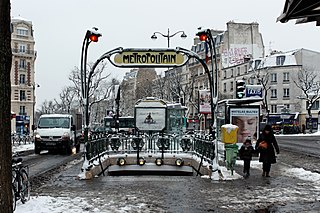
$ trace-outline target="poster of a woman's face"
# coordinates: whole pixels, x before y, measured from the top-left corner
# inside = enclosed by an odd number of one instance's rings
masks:
[[[237,139],[238,143],[243,143],[248,137],[252,140],[257,137],[257,136],[259,121],[258,117],[259,113],[259,109],[253,108],[232,108],[231,110],[230,108],[231,123],[239,127],[237,136],[238,140]]]

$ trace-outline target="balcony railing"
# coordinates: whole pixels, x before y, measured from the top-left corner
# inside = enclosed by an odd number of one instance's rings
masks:
[[[13,53],[23,54],[30,55],[34,55],[32,56],[36,55],[37,52],[32,50],[26,50],[14,49],[13,47],[12,52]]]

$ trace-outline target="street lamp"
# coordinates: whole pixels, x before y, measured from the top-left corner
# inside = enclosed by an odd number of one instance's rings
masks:
[[[161,33],[162,32],[154,32],[152,36],[151,35],[151,39],[155,39],[153,40],[157,39],[157,38],[156,34],[160,34],[162,36],[167,38],[168,46],[169,49],[170,45],[170,38],[173,37],[179,33],[182,33],[180,37],[184,39],[184,38],[188,37],[187,36],[184,31],[178,31],[173,34],[170,35],[170,32],[168,27],[168,31],[166,35]]]
[[[166,35],[160,32],[154,32],[152,36],[151,35],[151,39],[156,40],[154,39],[158,39],[157,38],[156,34],[158,34],[166,38],[167,38],[167,46],[169,49],[170,45],[170,38],[171,38],[180,33],[181,35],[180,37],[184,39],[188,37],[187,36],[184,31],[178,31],[173,34],[170,35],[170,34],[169,27]],[[178,98],[180,99],[180,94],[179,94]],[[180,91],[178,92],[180,93]],[[172,99],[174,99],[173,97]],[[169,71],[169,68],[168,69]]]
[[[36,83],[32,83],[33,94],[33,98],[32,113],[33,113],[32,118],[32,127],[33,135],[34,137],[35,123],[35,102],[36,104],[35,95],[35,88],[38,87],[36,88],[40,87],[40,85]]]
[[[87,30],[83,41],[81,55],[81,65],[80,69],[81,87],[81,91],[84,108],[84,117],[83,121],[85,126],[84,137],[85,142],[89,141],[88,140],[88,136],[89,116],[89,111],[88,107],[89,103],[88,97],[89,93],[89,87],[91,79],[89,74],[88,78],[87,76],[87,72],[86,68],[87,64],[87,55],[88,47],[91,42],[98,42],[98,38],[102,36],[102,34],[96,31],[99,29],[95,27],[92,28],[94,29]]]
[[[217,67],[216,46],[214,38],[213,40],[212,34],[210,29],[206,29],[208,30],[201,31],[196,34],[199,37],[200,41],[203,41],[209,44],[209,49],[210,49],[212,76],[209,71],[208,74],[207,72],[209,80],[211,97],[211,115],[213,122],[213,124],[210,130],[211,133],[214,139],[216,138],[216,112],[215,114],[216,107],[216,103],[218,99],[218,72]]]
[[[219,95],[218,88],[218,79],[217,60],[216,47],[215,40],[214,40],[210,29],[206,29],[206,30],[198,32],[196,35],[198,36],[200,40],[205,42],[209,44],[210,53],[211,59],[211,63],[212,75],[211,77],[210,72],[207,73],[208,75],[210,87],[211,99],[211,115],[213,123],[211,129],[210,127],[210,132],[212,137],[216,142],[215,146],[216,152],[216,162],[218,165],[218,153],[217,132],[217,112],[214,111],[217,110],[218,93]],[[218,168],[218,174],[222,174],[220,170]]]

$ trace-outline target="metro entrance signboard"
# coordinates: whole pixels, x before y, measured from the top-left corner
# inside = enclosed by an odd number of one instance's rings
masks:
[[[178,54],[175,50],[169,49],[125,49],[121,52],[116,54],[113,61],[114,61],[115,65],[123,67],[142,66],[153,66],[155,65],[159,67],[160,66],[166,67],[171,66],[180,66],[187,62],[183,54],[179,53]]]

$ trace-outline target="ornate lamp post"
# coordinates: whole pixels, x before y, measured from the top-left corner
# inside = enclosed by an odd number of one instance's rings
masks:
[[[168,31],[166,35],[161,33],[162,32],[154,32],[152,36],[151,35],[151,39],[155,39],[153,40],[157,39],[156,33],[157,34],[158,34],[162,36],[167,38],[168,49],[170,46],[170,38],[175,36],[176,35],[180,33],[182,33],[180,37],[182,38],[186,38],[187,36],[184,31],[178,31],[173,34],[170,35],[170,32],[168,27]]]
[[[216,48],[215,41],[212,36],[211,29],[206,29],[208,30],[200,31],[195,35],[199,36],[200,41],[203,41],[209,44],[210,53],[211,59],[211,64],[212,74],[208,73],[209,82],[210,86],[211,100],[211,115],[213,122],[212,128],[210,130],[212,134],[213,138],[216,138],[216,112],[215,114],[217,99],[218,101],[218,74],[217,65]]]
[[[86,143],[88,140],[89,117],[89,111],[88,107],[89,103],[88,97],[89,93],[89,84],[91,80],[90,75],[87,78],[87,72],[86,68],[87,62],[87,55],[88,47],[91,42],[98,42],[98,38],[102,36],[102,34],[96,31],[99,29],[94,27],[92,30],[87,30],[84,38],[82,46],[81,59],[80,75],[81,81],[81,91],[84,108],[84,113],[83,119],[85,127],[84,135],[84,139]]]

